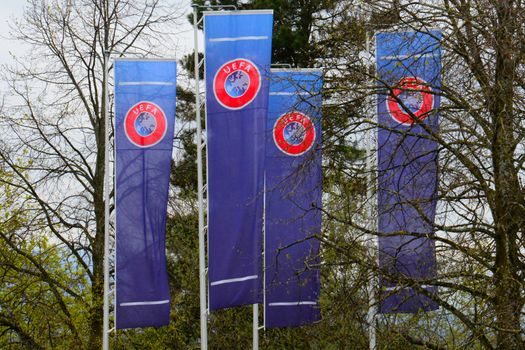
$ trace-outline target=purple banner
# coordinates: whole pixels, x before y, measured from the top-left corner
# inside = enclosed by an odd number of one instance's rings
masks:
[[[270,65],[273,16],[273,11],[221,11],[217,12],[204,12],[204,21],[206,74],[208,210],[208,260],[209,306],[210,310],[262,302],[262,265],[263,181],[265,146],[265,127],[268,99],[268,86],[267,71]]]
[[[384,92],[378,95],[378,216],[381,301],[380,312],[385,313],[412,313],[437,309],[438,305],[430,298],[438,289],[431,283],[436,274],[436,262],[433,236],[438,182],[438,146],[431,135],[439,130],[438,114],[436,110],[440,104],[440,31],[425,33],[407,31],[403,32],[376,34],[376,61],[380,87]]]
[[[266,181],[265,208],[265,327],[289,327],[310,324],[320,319],[319,297],[320,281],[318,264],[319,241],[313,236],[321,232],[322,178],[321,157],[321,95],[322,77],[321,72],[310,70],[277,70],[272,72],[270,84],[270,94],[267,126],[265,176]]]
[[[116,329],[168,325],[170,318],[170,297],[166,267],[165,242],[167,203],[175,117],[176,79],[176,61],[124,60],[115,60],[115,94],[116,188]]]

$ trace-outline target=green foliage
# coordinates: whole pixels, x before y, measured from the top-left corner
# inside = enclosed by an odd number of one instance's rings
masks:
[[[60,247],[49,243],[43,238],[37,238],[29,240],[20,240],[15,234],[10,237],[2,236],[0,243],[0,327],[3,331],[0,340],[0,348],[12,347],[18,343],[21,348],[72,348],[86,341],[86,339],[79,339],[75,333],[86,324],[85,305],[83,301],[87,296],[83,287],[87,282],[68,261]]]
[[[185,199],[189,200],[194,199],[197,188],[197,170],[196,159],[197,147],[194,142],[195,134],[195,129],[189,129],[182,131],[179,137],[184,152],[182,155],[180,160],[172,165],[171,180],[171,185],[177,189],[179,199]]]
[[[13,184],[14,175],[5,171],[0,171],[0,216],[4,219],[0,220],[0,348],[20,349],[73,348],[83,344],[86,340],[81,334],[87,320],[85,300],[91,297],[85,287],[88,283],[86,277],[68,257],[62,245],[47,238],[45,226],[42,222],[34,221],[30,222],[25,212],[31,208],[24,207],[21,199],[21,190]]]
[[[247,6],[254,9],[267,9],[269,8],[274,10],[274,22],[272,42],[273,47],[272,56],[272,63],[288,63],[295,67],[313,67],[315,62],[322,54],[312,37],[315,33],[317,25],[314,16],[324,10],[333,9],[337,2],[326,0],[301,1],[285,0],[255,0]]]
[[[190,78],[194,79],[195,77],[194,71],[195,67],[195,64],[194,59],[195,55],[192,51],[192,53],[185,55],[180,61],[181,66],[185,69],[188,74]],[[202,65],[199,70],[199,77],[201,80],[204,79],[204,65]],[[200,61],[204,58],[204,54],[200,53],[198,53],[199,62]]]

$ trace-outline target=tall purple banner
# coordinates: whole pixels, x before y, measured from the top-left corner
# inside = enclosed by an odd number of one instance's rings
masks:
[[[268,70],[270,65],[273,16],[273,10],[264,11],[204,12],[206,101],[207,113],[208,240],[208,260],[209,306],[210,310],[262,302],[262,267],[263,181],[265,146],[265,128],[268,99]]]
[[[318,265],[319,242],[315,237],[321,230],[322,180],[321,155],[321,96],[322,76],[320,71],[310,70],[277,70],[272,72],[270,84],[270,94],[266,136],[265,193],[265,327],[288,327],[304,325],[320,320],[319,296],[320,278]]]
[[[166,266],[165,243],[167,203],[175,117],[176,81],[176,61],[128,60],[115,60],[115,118],[116,170],[116,329],[168,325],[170,318],[170,298]]]
[[[433,236],[438,182],[438,145],[431,135],[439,131],[438,109],[440,105],[441,64],[440,31],[432,31],[425,33],[405,31],[376,34],[376,62],[380,88],[383,92],[378,95],[378,205],[379,255],[381,298],[380,312],[385,313],[411,313],[434,310],[439,307],[430,297],[438,291],[431,281],[436,277],[436,260]]]

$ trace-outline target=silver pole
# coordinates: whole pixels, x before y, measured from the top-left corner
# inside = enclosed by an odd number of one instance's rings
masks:
[[[204,188],[203,183],[202,154],[202,137],[200,107],[200,88],[199,69],[198,46],[198,6],[193,4],[194,55],[194,62],[196,109],[197,162],[198,182],[198,210],[199,250],[199,281],[200,303],[200,323],[201,345],[201,350],[207,350],[207,320],[206,285],[205,256],[204,218],[203,197]]]
[[[110,293],[109,286],[109,279],[110,275],[109,268],[109,204],[110,196],[109,167],[109,140],[110,130],[109,110],[108,75],[109,68],[110,52],[106,51],[104,53],[104,75],[103,79],[104,89],[103,103],[104,107],[105,131],[105,162],[104,185],[105,218],[104,219],[104,280],[103,331],[103,350],[109,350],[109,297]]]
[[[265,318],[266,293],[265,288],[265,270],[266,266],[265,261],[265,235],[266,201],[266,173],[264,173],[263,198],[263,233],[262,231],[263,239],[263,251],[262,255],[263,259],[263,267],[262,271],[263,277],[263,329],[265,322],[264,316]],[[253,350],[259,350],[259,309],[258,304],[253,304],[252,336]]]
[[[374,180],[372,161],[372,134],[375,129],[371,126],[368,130],[366,136],[366,161],[368,186],[367,187],[367,196],[369,203],[367,210],[367,214],[369,222],[369,229],[374,232],[375,229],[375,221],[373,218],[373,214],[374,200],[372,200],[374,193],[372,184]],[[377,350],[376,324],[377,304],[375,289],[375,275],[372,270],[369,274],[369,280],[368,287],[369,301],[367,317],[369,338],[369,350]],[[370,51],[370,41],[367,33],[366,40],[366,61],[367,75],[370,71],[371,58]],[[373,243],[374,235],[370,234],[368,238],[369,250],[373,259],[375,255],[375,244]],[[368,99],[371,100],[370,96]]]
[[[263,182],[264,184],[263,189],[264,187],[263,196],[263,256],[263,271],[262,269],[263,277],[263,289],[262,287],[263,293],[263,325],[262,327],[264,332],[266,330],[265,325],[266,327],[266,288],[265,290],[266,284],[266,249],[265,251],[266,245],[266,194],[267,190],[266,185],[266,170],[264,173],[264,178]]]
[[[258,323],[259,313],[258,304],[253,304],[253,350],[258,350],[259,348],[259,327]]]

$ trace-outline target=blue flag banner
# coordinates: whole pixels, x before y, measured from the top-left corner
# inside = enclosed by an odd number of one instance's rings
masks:
[[[170,317],[170,300],[165,250],[166,216],[175,116],[176,78],[176,61],[126,60],[115,60],[115,109],[116,177],[116,329],[168,325]]]
[[[209,306],[210,310],[262,302],[262,269],[263,181],[265,146],[265,127],[268,99],[268,70],[270,65],[273,16],[273,10],[258,11],[236,11],[204,12],[205,65],[207,122],[208,231],[208,260]]]
[[[378,96],[378,201],[379,256],[381,299],[380,312],[385,313],[412,313],[437,309],[438,305],[431,298],[437,291],[437,287],[431,285],[436,275],[436,260],[433,236],[438,182],[438,146],[431,135],[439,130],[438,114],[436,110],[440,105],[440,42],[441,34],[438,30],[425,33],[406,31],[376,34],[376,62],[381,92]]]
[[[268,118],[266,127],[265,202],[265,327],[288,327],[304,325],[320,320],[319,296],[320,280],[318,264],[319,241],[313,236],[321,232],[322,178],[321,157],[321,98],[322,76],[321,71],[311,70],[274,70],[271,77]]]

